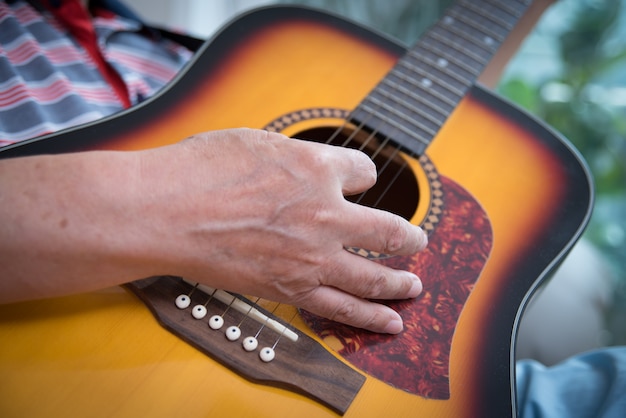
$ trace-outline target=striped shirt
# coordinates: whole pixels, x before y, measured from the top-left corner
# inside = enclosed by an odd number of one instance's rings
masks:
[[[62,0],[59,7],[41,5],[47,2],[11,1],[1,0],[0,5],[0,146],[9,144],[101,118],[138,103],[153,95],[173,78],[192,55],[189,50],[148,30],[136,19],[119,16],[106,9],[97,10],[91,18],[77,0]]]

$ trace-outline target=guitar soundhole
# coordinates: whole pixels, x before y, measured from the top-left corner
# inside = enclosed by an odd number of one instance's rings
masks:
[[[382,145],[380,141],[364,133],[355,135],[352,131],[345,131],[336,135],[337,128],[331,127],[317,127],[300,132],[294,136],[302,139],[326,143],[332,138],[331,144],[359,149],[368,154],[376,164],[379,175],[376,185],[364,194],[348,197],[349,201],[357,202],[367,206],[379,208],[399,215],[409,220],[415,214],[419,201],[419,190],[417,180],[413,172],[396,148],[390,145]]]

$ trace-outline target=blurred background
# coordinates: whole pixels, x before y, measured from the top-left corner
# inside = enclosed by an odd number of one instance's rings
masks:
[[[550,365],[570,355],[600,346],[626,344],[626,0],[558,0],[548,9],[506,68],[495,89],[498,93],[539,118],[570,140],[582,154],[594,175],[597,193],[594,213],[585,234],[555,276],[533,301],[522,319],[517,348],[518,357],[532,357]],[[222,25],[237,14],[254,7],[275,3],[305,4],[339,14],[394,37],[407,46],[413,44],[422,32],[442,14],[450,0],[397,0],[391,1],[309,0],[291,1],[269,0],[178,0],[125,0],[148,21],[188,32],[202,38],[209,38]]]

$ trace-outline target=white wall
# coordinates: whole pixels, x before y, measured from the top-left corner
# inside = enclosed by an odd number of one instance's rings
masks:
[[[267,4],[272,3],[272,0],[125,0],[125,4],[131,7],[148,22],[184,31],[190,34],[203,38],[207,38],[221,26],[233,17],[246,10]]]

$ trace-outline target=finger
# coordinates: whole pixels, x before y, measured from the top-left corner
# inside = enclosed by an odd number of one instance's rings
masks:
[[[371,299],[402,299],[413,298],[419,295],[423,288],[421,280],[413,273],[406,271],[393,269],[344,250],[337,254],[333,260],[327,264],[328,271],[321,280],[321,284],[336,288],[360,298]]]
[[[351,149],[343,148],[338,148],[343,150],[345,155],[343,166],[338,166],[342,189],[342,193],[346,196],[362,193],[370,188],[376,183],[377,177],[377,172],[376,167],[372,160],[363,152]]]
[[[353,195],[368,190],[376,183],[377,175],[376,167],[372,160],[363,152],[353,149],[317,143],[309,143],[325,155],[327,167],[338,177],[343,195]]]
[[[421,227],[412,224],[400,216],[381,210],[370,208],[352,203],[345,202],[349,208],[347,214],[343,219],[343,232],[344,246],[361,248],[389,255],[412,255],[423,250],[428,245],[428,237]]]
[[[306,301],[301,307],[312,313],[341,323],[375,332],[394,334],[400,333],[403,329],[403,324],[402,319],[399,314],[392,309],[384,305],[353,296],[331,287],[322,286],[315,289],[309,296]]]

